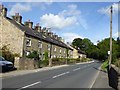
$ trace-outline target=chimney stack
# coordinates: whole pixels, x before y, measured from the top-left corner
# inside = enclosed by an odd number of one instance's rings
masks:
[[[4,5],[0,5],[0,16],[2,16],[6,17],[7,15],[7,8],[4,7]]]
[[[29,20],[24,23],[25,25],[26,26],[32,29],[33,25],[33,22],[32,22]]]
[[[53,37],[53,32],[48,32],[48,35],[51,37]]]
[[[14,20],[19,23],[22,23],[22,16],[19,15],[19,13],[15,13],[15,16],[12,16],[13,20]]]
[[[62,37],[58,37],[58,40],[61,41],[62,41]]]
[[[34,25],[34,30],[37,30],[38,32],[42,32],[41,27],[38,22],[35,27]]]
[[[54,38],[58,40],[58,35],[54,35]]]
[[[45,35],[48,35],[48,31],[46,27],[42,27],[44,28],[42,30]]]

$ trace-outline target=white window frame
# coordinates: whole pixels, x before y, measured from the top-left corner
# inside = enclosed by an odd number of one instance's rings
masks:
[[[65,53],[66,53],[65,49],[64,52]]]
[[[42,41],[39,41],[38,44],[38,48],[42,48]]]
[[[26,51],[26,55],[27,57],[30,53],[30,51]]]
[[[50,51],[51,46],[49,45],[51,44],[47,45],[48,50]]]
[[[60,47],[60,49],[60,54],[62,51]]]
[[[56,46],[54,49],[55,53],[57,49],[56,50]]]
[[[26,41],[26,46],[31,46],[31,39],[27,39]],[[27,43],[28,41],[29,43],[28,45]]]

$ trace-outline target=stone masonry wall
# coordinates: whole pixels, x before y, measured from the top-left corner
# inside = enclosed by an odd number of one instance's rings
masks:
[[[120,90],[120,68],[119,68],[114,65],[113,64],[108,72],[109,81],[109,85],[116,90]]]
[[[15,63],[14,65],[16,69],[17,68],[19,70],[28,70],[37,69],[38,67],[38,61],[33,60],[35,59],[24,58],[20,58],[16,57],[15,60],[14,64]]]
[[[0,16],[2,23],[0,25],[1,28],[0,29],[1,43],[0,48],[4,47],[2,46],[7,46],[10,50],[12,53],[16,53],[20,55],[20,58],[22,56],[23,52],[23,47],[24,33],[23,31],[19,30],[19,28],[18,28],[11,23],[5,18],[1,16]]]

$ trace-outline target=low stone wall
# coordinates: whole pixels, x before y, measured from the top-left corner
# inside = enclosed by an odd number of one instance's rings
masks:
[[[33,59],[26,58],[22,58],[16,57],[14,63],[15,68],[17,68],[19,70],[28,70],[37,69],[38,67],[38,61],[36,61]]]
[[[111,65],[111,67],[109,71],[108,69],[108,74],[109,82],[109,86],[110,86],[116,90],[120,90],[120,68],[116,67],[115,65]]]

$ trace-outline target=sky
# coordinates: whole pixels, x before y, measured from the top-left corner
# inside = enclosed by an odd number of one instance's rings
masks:
[[[88,38],[96,45],[99,39],[99,41],[109,37],[110,27],[110,9],[109,9],[112,4],[113,8],[113,38],[115,38],[116,39],[120,33],[118,30],[118,3],[116,2],[3,2],[2,4],[6,7],[8,8],[8,15],[6,16],[10,17],[16,13],[20,13],[20,15],[22,16],[22,20],[23,24],[24,22],[29,20],[33,22],[35,26],[38,23],[43,27],[51,28],[48,30],[51,31],[60,36],[64,39],[65,42],[67,42],[71,43],[74,38],[80,38],[85,39],[83,38]]]

